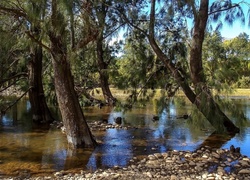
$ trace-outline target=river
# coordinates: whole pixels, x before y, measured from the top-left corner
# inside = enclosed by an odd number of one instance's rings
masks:
[[[73,152],[67,148],[66,138],[59,128],[51,127],[45,127],[34,125],[31,119],[29,102],[25,100],[21,101],[1,118],[0,123],[0,175],[9,175],[14,176],[24,172],[28,172],[34,175],[50,173],[62,170],[69,171],[73,171],[81,169],[95,170],[99,168],[106,168],[116,166],[126,166],[133,156],[144,157],[142,156],[157,152],[165,152],[169,150],[186,150],[193,151],[201,146],[206,145],[218,148],[228,148],[232,145],[241,148],[241,153],[250,157],[250,150],[249,146],[250,138],[250,101],[248,97],[233,97],[229,100],[235,104],[236,111],[225,110],[228,115],[240,129],[240,133],[233,137],[222,135],[217,135],[213,133],[213,129],[207,121],[195,115],[193,108],[185,99],[178,98],[171,101],[163,106],[159,106],[159,102],[155,100],[144,105],[137,105],[130,110],[125,112],[116,108],[105,107],[101,108],[92,106],[84,108],[84,113],[89,123],[106,119],[109,124],[114,124],[115,117],[122,117],[122,127],[131,127],[127,129],[123,128],[110,128],[105,131],[92,131],[97,140],[103,142],[95,149],[80,149]],[[236,112],[242,111],[245,115],[245,118],[240,117]],[[153,121],[154,116],[159,117],[159,120]],[[188,119],[183,115],[189,115]]]

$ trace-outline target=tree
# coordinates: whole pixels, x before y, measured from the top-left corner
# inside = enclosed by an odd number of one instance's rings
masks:
[[[223,45],[224,49],[225,47],[227,64],[231,65],[230,66],[230,70],[232,70],[236,73],[231,77],[231,85],[233,85],[237,87],[245,88],[249,87],[250,83],[249,72],[250,67],[249,58],[249,53],[248,53],[250,46],[249,36],[244,33],[239,35],[239,36],[229,40],[224,40]]]
[[[22,55],[26,65],[28,66],[28,71],[26,67],[24,72],[21,74],[28,74],[27,78],[29,86],[25,92],[29,92],[29,98],[31,105],[33,120],[40,123],[43,122],[52,122],[53,118],[49,109],[46,102],[43,89],[42,80],[42,63],[43,55],[41,46],[35,43],[31,43],[25,38],[20,38],[18,44],[22,44],[21,49],[22,47]],[[35,6],[36,4],[32,0],[29,7],[19,7],[27,10],[27,11],[27,15],[13,8],[8,3],[4,4],[7,6],[1,6],[1,10],[10,14],[15,17],[15,24],[19,24],[18,30],[21,36],[22,37],[24,36],[26,30],[30,28],[31,31],[35,38],[40,39],[40,30],[41,32],[39,21],[33,21],[38,17],[42,17],[41,13],[41,9]],[[26,18],[20,19],[16,18],[15,15],[17,14]],[[32,16],[28,17],[27,17],[29,13]],[[28,63],[26,59],[30,59]],[[30,52],[27,53],[28,48]],[[17,74],[13,73],[12,76]],[[38,16],[35,19],[34,16]],[[25,41],[21,43],[20,41]],[[21,58],[21,56],[18,57]]]
[[[51,22],[51,29],[47,32],[50,39],[51,45],[50,53],[51,53],[54,72],[54,80],[57,99],[61,113],[62,117],[63,123],[66,129],[67,138],[68,142],[73,148],[80,147],[95,147],[96,143],[92,135],[88,126],[82,110],[78,100],[77,95],[74,88],[74,79],[71,73],[70,65],[68,60],[67,47],[66,42],[67,32],[65,28],[65,22],[63,13],[60,10],[58,6],[59,2],[56,0],[52,0],[51,9],[52,7]]]
[[[33,118],[34,121],[39,123],[44,122],[49,123],[53,121],[54,119],[52,116],[50,111],[47,105],[44,93],[42,78],[43,57],[43,53],[42,46],[39,44],[35,42],[31,42],[30,45],[30,56],[28,64],[28,78],[30,90],[29,91],[29,101],[30,101]],[[41,29],[39,21],[43,18],[44,18],[42,13],[43,11],[40,6],[41,4],[36,3],[35,1],[31,1],[27,8],[28,13],[31,14],[36,17],[29,21],[30,25],[30,36],[35,39],[41,39]]]
[[[195,91],[195,99],[190,98],[189,94],[185,93],[192,103],[194,103],[197,107],[215,128],[220,131],[224,132],[235,133],[239,132],[239,128],[237,128],[221,110],[220,108],[214,100],[211,93],[210,89],[207,87],[204,73],[202,64],[202,47],[204,39],[204,36],[206,28],[208,16],[208,6],[209,0],[200,0],[200,7],[198,12],[194,11],[194,28],[193,32],[192,43],[190,53],[190,66],[191,78],[194,85]]]
[[[43,12],[46,13],[45,19],[36,18],[37,22],[42,23],[40,27],[43,27],[42,31],[44,35],[48,36],[42,38],[35,36],[34,31],[27,30],[26,33],[32,40],[40,45],[51,54],[54,73],[54,81],[56,94],[59,107],[62,117],[63,123],[66,129],[67,140],[69,144],[72,148],[83,147],[95,147],[96,143],[90,131],[78,100],[78,98],[74,88],[74,79],[71,73],[71,71],[69,59],[70,55],[68,50],[67,41],[69,33],[66,29],[67,23],[63,3],[56,0],[53,0],[50,2],[45,1],[41,2],[35,2],[37,7],[39,6],[43,8]],[[4,3],[0,5],[0,10],[5,13],[8,13],[11,17],[15,17],[18,19],[24,19],[31,23],[29,13],[25,11],[25,8],[19,6],[9,7]],[[78,47],[82,47],[84,46],[94,39],[95,35],[90,34],[90,36],[86,36],[81,42],[80,40]],[[33,28],[38,28],[35,23]],[[85,7],[83,3],[81,7]],[[50,46],[46,43],[49,42]]]
[[[117,16],[116,16],[112,7],[112,1],[108,0],[106,0],[101,2],[97,1],[93,1],[93,18],[96,19],[96,26],[98,29],[98,36],[96,40],[96,47],[98,70],[100,78],[100,83],[104,97],[104,98],[109,105],[113,105],[117,101],[113,96],[110,90],[109,85],[109,75],[108,68],[110,64],[113,59],[111,52],[111,49],[107,39],[111,39],[112,38],[114,34],[116,34],[120,27],[125,24],[119,20],[121,19]]]
[[[203,0],[199,1],[199,5],[197,5],[192,1],[177,1],[174,3],[170,3],[170,1],[166,1],[162,9],[160,7],[156,18],[156,0],[151,0],[151,7],[149,19],[148,33],[141,28],[139,23],[145,15],[131,21],[122,10],[118,10],[130,25],[144,33],[147,37],[152,48],[157,56],[164,64],[166,68],[168,68],[172,75],[187,97],[199,110],[215,128],[219,132],[237,133],[239,130],[228,118],[221,110],[217,103],[214,100],[206,81],[206,79],[203,67],[202,56],[202,47],[207,24],[208,15],[214,12],[209,12],[209,0]],[[189,55],[189,69],[190,67],[189,76],[183,66],[178,66],[178,57],[176,57],[177,51],[182,52],[181,50],[183,46],[185,33],[185,16],[192,17],[194,18],[194,26],[192,30],[192,36]],[[176,45],[169,48],[164,47],[164,41],[163,34],[168,32],[174,35],[175,38],[173,38],[170,44],[174,44]],[[226,9],[220,8],[221,11],[234,8],[239,6],[232,6],[229,1]],[[193,88],[191,88],[190,80],[192,82]],[[217,8],[216,12],[220,12]],[[165,28],[165,32],[161,30]]]

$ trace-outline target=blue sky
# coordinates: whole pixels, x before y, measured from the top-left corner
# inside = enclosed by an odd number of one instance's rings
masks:
[[[245,15],[246,20],[246,24],[244,25],[243,25],[239,22],[238,21],[236,22],[231,26],[224,24],[223,27],[220,32],[221,32],[221,35],[226,38],[233,38],[237,36],[241,33],[245,32],[246,33],[250,36],[250,27],[248,27],[248,8],[250,8],[250,7],[246,7],[248,6],[244,4],[241,4],[242,7]],[[242,0],[232,0],[232,3],[237,3],[242,2]],[[250,3],[249,0],[245,0],[245,2]],[[215,0],[213,0],[209,3],[211,3]]]
[[[246,33],[250,36],[250,29],[247,24],[244,26],[242,26],[242,24],[238,22],[236,23],[232,26],[229,26],[225,24],[221,31],[220,31],[222,36],[226,38],[233,38],[237,36],[241,33],[245,32]]]

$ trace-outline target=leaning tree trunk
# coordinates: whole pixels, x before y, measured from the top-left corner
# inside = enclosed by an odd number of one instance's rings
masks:
[[[104,54],[102,45],[103,41],[103,39],[101,36],[99,39],[98,37],[96,44],[97,42],[97,56],[99,72],[101,88],[103,93],[104,98],[107,104],[112,105],[114,105],[116,101],[116,100],[113,96],[110,90],[108,81],[109,79],[108,73],[107,71],[108,65],[109,64],[104,61]]]
[[[66,130],[67,139],[69,144],[74,148],[79,147],[95,147],[96,143],[90,131],[78,100],[74,87],[74,80],[71,72],[69,63],[67,59],[67,54],[60,49],[62,46],[61,42],[60,37],[54,37],[50,36],[52,44],[52,61],[54,73],[54,81],[56,93],[60,111],[62,116],[63,123]]]
[[[208,5],[208,0],[201,0],[200,10],[195,16],[195,25],[193,39],[193,43],[191,48],[190,59],[191,73],[193,84],[194,82],[195,90],[194,92],[191,87],[190,87],[186,78],[173,63],[163,52],[158,45],[155,40],[154,30],[155,20],[155,0],[152,0],[151,3],[150,22],[149,33],[149,41],[152,48],[158,57],[172,73],[171,73],[177,82],[180,86],[187,97],[198,109],[218,132],[239,133],[239,128],[234,125],[226,115],[222,112],[220,108],[214,100],[209,90],[206,85],[202,67],[202,45],[203,41],[207,15]]]
[[[32,116],[34,122],[42,123],[49,123],[53,121],[54,119],[47,105],[44,93],[42,81],[42,61],[43,57],[42,48],[41,46],[35,43],[31,45],[30,54],[31,58],[28,65],[28,79],[30,88],[29,93],[29,100],[31,104]],[[35,27],[31,27],[33,28],[33,32],[37,37],[39,34],[39,28]]]
[[[70,65],[68,60],[67,49],[66,40],[65,42],[66,31],[62,24],[58,23],[62,21],[62,17],[57,7],[58,0],[52,0],[52,13],[51,17],[52,27],[53,31],[49,32],[49,35],[51,43],[51,49],[52,61],[54,73],[54,79],[55,89],[60,110],[62,117],[63,124],[65,128],[68,142],[72,148],[85,147],[96,147],[96,142],[91,133],[87,123],[78,99],[76,92],[74,88],[74,79],[71,72]]]
[[[202,65],[202,49],[208,16],[208,12],[209,0],[201,0],[200,5],[200,9],[195,15],[195,22],[194,26],[192,42],[190,54],[190,60],[191,78],[194,85],[196,96],[195,104],[198,108],[210,122],[218,131],[239,132],[239,128],[235,127],[233,123],[229,119],[221,110],[217,103],[214,100],[211,93],[209,88],[207,87],[204,72]]]

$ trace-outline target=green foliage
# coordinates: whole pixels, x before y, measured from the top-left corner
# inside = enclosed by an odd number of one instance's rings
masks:
[[[237,37],[233,39],[229,40],[224,40],[218,32],[214,33],[207,33],[203,47],[203,55],[204,69],[207,79],[209,86],[216,90],[216,91],[220,92],[226,89],[230,90],[232,86],[236,88],[238,87],[242,87],[246,85],[243,81],[247,84],[247,79],[243,78],[249,76],[249,70],[248,66],[249,62],[248,63],[249,56],[248,51],[250,43],[247,34],[241,34]]]
[[[243,76],[236,82],[235,86],[239,88],[250,88],[250,77],[249,76],[245,77],[247,76]]]
[[[70,60],[76,86],[80,86],[90,91],[100,85],[98,71],[97,56],[94,42],[78,49],[71,49],[71,34],[74,33],[76,41],[80,42],[86,38],[90,37],[92,31],[98,31],[98,35],[103,33],[104,41],[103,39],[104,60],[109,66],[104,71],[110,75],[110,83],[114,86],[125,89],[132,88],[134,93],[138,93],[135,90],[140,88],[145,89],[163,88],[169,92],[167,96],[171,96],[177,87],[176,83],[164,66],[163,62],[159,61],[149,46],[147,38],[149,18],[148,7],[149,3],[143,0],[135,1],[91,1],[92,5],[78,0],[61,1],[57,0],[57,5],[58,11],[55,17],[55,25],[59,28],[51,29],[51,2],[46,0],[39,1],[33,0],[29,1],[23,0],[21,1],[1,1],[1,5],[21,10],[27,15],[27,20],[23,17],[17,18],[11,13],[6,16],[1,13],[0,20],[0,32],[1,78],[10,76],[7,72],[26,72],[26,69],[30,45],[35,42],[26,37],[25,32],[30,29],[32,23],[38,24],[41,28],[40,44],[41,43],[49,48],[49,40],[48,33],[52,31],[56,32],[64,37],[67,45],[67,55]],[[249,63],[249,38],[247,34],[242,34],[238,37],[231,40],[224,40],[217,31],[213,33],[207,33],[203,48],[203,65],[209,86],[218,92],[233,87],[249,87],[250,66]],[[186,43],[189,39],[188,29],[186,23],[186,18],[194,18],[196,14],[197,6],[194,1],[188,0],[183,1],[158,1],[158,6],[156,14],[156,24],[155,29],[158,43],[164,52],[178,70],[183,69],[185,71],[180,73],[189,81],[188,43]],[[238,19],[244,22],[242,11],[242,7],[227,0],[225,1],[215,1],[210,8],[210,20],[221,23],[223,18],[231,23]],[[44,86],[47,95],[51,96],[51,100],[55,102],[55,96],[53,84],[53,74],[50,61],[50,55],[46,55],[44,59]],[[111,43],[113,39],[118,36],[118,31],[122,26],[125,33],[124,40],[126,41],[124,46],[121,42]],[[126,26],[127,21],[123,18],[123,14],[127,16],[129,21],[140,28],[144,33],[141,32],[137,29],[132,29]],[[24,89],[27,88],[27,84],[23,82],[18,84]],[[123,46],[123,54],[115,59],[118,54]],[[141,95],[146,94],[146,90],[142,90]],[[12,67],[8,69],[14,61],[16,61]],[[228,11],[219,11],[224,8]],[[20,5],[19,9],[17,8],[16,4]],[[71,24],[74,31],[72,33]],[[150,97],[146,95],[145,98]]]
[[[28,43],[27,41],[23,41],[25,38],[22,33],[23,27],[22,21],[18,22],[15,21],[15,18],[9,18],[5,16],[0,16],[0,40],[1,38],[0,47],[0,57],[1,55],[0,62],[0,90],[4,88],[10,86],[14,84],[16,89],[25,90],[26,92],[27,88],[27,82],[25,82],[26,78],[25,79],[25,74],[27,71],[27,62],[26,60],[28,57],[27,51]]]
[[[238,119],[237,120],[237,122],[246,121],[247,119],[242,110],[238,110],[240,109],[244,109],[243,108],[239,108],[236,106],[240,106],[233,102],[234,101],[230,98],[226,98],[228,97],[221,98],[220,96],[215,96],[215,99],[223,110],[232,118]]]

